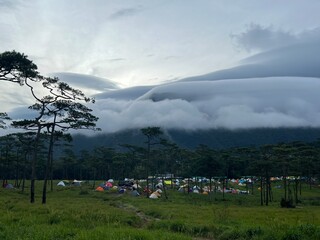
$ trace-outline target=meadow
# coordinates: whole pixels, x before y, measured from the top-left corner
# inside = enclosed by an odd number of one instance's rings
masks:
[[[191,193],[183,193],[168,189],[166,198],[162,195],[161,199],[149,199],[144,196],[133,197],[129,193],[121,194],[114,190],[100,192],[94,191],[91,185],[84,184],[80,187],[55,187],[53,191],[49,191],[47,197],[47,204],[41,204],[41,182],[37,182],[36,193],[36,200],[34,204],[29,203],[29,188],[23,193],[18,189],[0,189],[0,239],[61,240],[74,239],[78,240],[123,239],[155,239],[159,240],[164,239],[193,239],[197,240],[214,239],[281,239],[285,240],[308,239],[320,239],[320,188],[303,186],[299,204],[294,208],[280,208],[281,189],[274,189],[274,201],[269,203],[269,206],[260,206],[260,192],[256,189],[254,195],[244,195],[226,194],[223,200],[221,192],[207,195]]]

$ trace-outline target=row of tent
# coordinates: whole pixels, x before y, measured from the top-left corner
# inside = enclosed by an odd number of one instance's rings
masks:
[[[139,185],[140,184],[134,183],[134,181],[130,180],[119,181],[117,185],[114,184],[114,181],[109,179],[109,180],[103,183],[99,184],[99,186],[94,190],[102,192],[106,190],[115,189],[119,190],[119,192],[124,192],[128,190],[136,190],[142,187]]]
[[[104,183],[101,183],[95,190],[99,192],[107,191],[108,190],[112,189],[118,192],[119,193],[128,193],[133,196],[140,196],[138,189],[141,189],[141,187],[138,183],[134,183],[134,181],[132,180],[126,179],[122,181],[119,181],[118,185],[114,185],[114,182],[109,180]],[[160,188],[164,187],[163,186],[162,184],[157,184],[156,186],[156,190],[149,195],[149,198],[154,199],[160,198],[161,196],[162,191]]]
[[[58,186],[64,187],[67,186],[81,186],[82,181],[75,180],[71,181],[67,180],[61,180],[63,181],[59,181],[57,185]]]

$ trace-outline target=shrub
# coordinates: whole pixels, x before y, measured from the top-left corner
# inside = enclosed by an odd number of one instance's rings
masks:
[[[292,199],[288,200],[285,200],[283,197],[280,202],[280,206],[283,208],[295,208],[294,204],[293,206],[293,201]]]

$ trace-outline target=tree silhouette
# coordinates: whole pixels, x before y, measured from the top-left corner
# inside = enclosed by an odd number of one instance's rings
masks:
[[[58,128],[64,131],[71,129],[90,129],[97,130],[94,123],[99,119],[90,113],[92,110],[80,103],[81,101],[88,102],[94,102],[94,99],[87,98],[80,90],[73,88],[64,82],[60,82],[58,78],[49,78],[41,76],[37,70],[37,66],[23,54],[13,51],[0,54],[0,80],[12,82],[27,86],[30,90],[32,97],[36,100],[35,104],[28,108],[37,111],[38,115],[33,119],[26,119],[17,121],[13,121],[13,126],[36,132],[32,146],[34,150],[33,154],[31,184],[31,193],[30,202],[34,203],[34,189],[35,185],[36,169],[39,140],[42,132],[46,132],[49,136],[49,140],[47,162],[45,177],[45,183],[42,202],[46,203],[46,185],[52,157],[54,138]],[[47,90],[47,95],[43,96],[39,88]],[[1,117],[7,117],[3,113]]]
[[[163,133],[160,127],[149,127],[145,128],[142,128],[141,131],[143,135],[147,138],[146,142],[145,142],[147,146],[147,154],[145,166],[146,173],[147,179],[147,197],[149,197],[149,181],[151,159],[151,147],[154,145],[160,144],[160,137]]]
[[[23,85],[27,79],[31,79],[32,81],[36,81],[42,79],[39,75],[37,70],[37,66],[23,54],[15,51],[7,51],[0,54],[0,80],[4,81],[8,81],[16,83]]]

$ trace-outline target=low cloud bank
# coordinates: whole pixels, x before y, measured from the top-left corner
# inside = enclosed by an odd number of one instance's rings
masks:
[[[156,87],[135,100],[127,100],[107,98],[98,100],[92,107],[100,118],[99,125],[105,132],[113,132],[130,128],[140,128],[150,126],[160,126],[167,129],[173,128],[191,130],[222,128],[231,129],[241,129],[265,127],[320,127],[320,111],[319,100],[320,80],[311,78],[276,77],[272,78],[241,79],[224,81],[180,82]]]
[[[96,97],[96,104],[90,106],[99,118],[98,126],[105,132],[115,132],[126,129],[153,126],[158,126],[168,129],[202,130],[207,129],[223,128],[232,130],[237,129],[290,127],[320,127],[320,70],[319,66],[320,60],[320,32],[319,28],[298,33],[287,32],[257,25],[252,25],[247,31],[236,36],[239,46],[249,51],[254,50],[265,51],[243,60],[239,66],[199,76],[182,79],[174,83],[155,86],[142,86],[120,89],[112,82],[86,76],[62,74],[63,80],[68,79],[73,83],[86,86]],[[19,118],[19,111],[15,111],[11,114]]]
[[[319,101],[320,79],[316,78],[296,77],[272,77],[268,78],[233,79],[216,81],[180,82],[158,86],[150,89],[146,88],[130,88],[131,96],[140,96],[136,98],[126,98],[121,90],[114,90],[113,95],[100,95],[95,104],[88,106],[93,109],[93,114],[99,117],[98,126],[106,133],[116,132],[127,129],[141,128],[151,126],[159,126],[166,129],[199,130],[223,128],[233,130],[239,129],[262,128],[295,127],[320,127],[320,108]],[[24,118],[32,118],[30,110],[20,108],[8,113],[15,119]],[[83,133],[93,134],[85,130]]]

